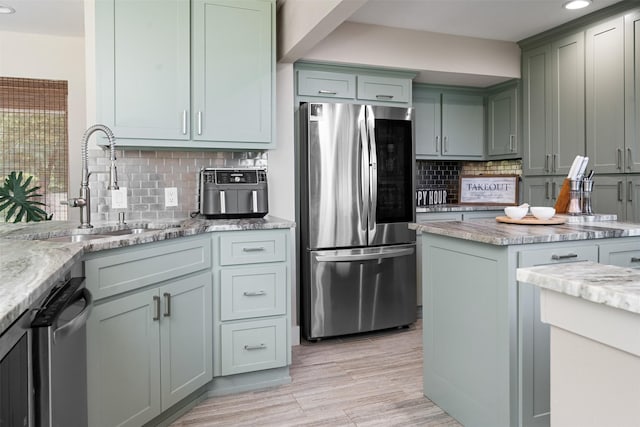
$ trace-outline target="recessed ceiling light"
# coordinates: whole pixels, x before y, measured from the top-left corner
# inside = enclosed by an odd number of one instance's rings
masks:
[[[592,0],[572,0],[567,2],[562,6],[566,9],[571,10],[581,9],[584,8],[588,6],[592,3]]]
[[[0,5],[0,14],[10,14],[15,13],[15,9],[11,8],[13,7],[2,5]]]

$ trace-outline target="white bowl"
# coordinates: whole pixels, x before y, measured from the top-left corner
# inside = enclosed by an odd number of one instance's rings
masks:
[[[504,212],[509,218],[517,220],[523,218],[527,213],[529,209],[528,206],[509,206],[504,208]]]
[[[555,215],[555,209],[552,207],[530,207],[531,211],[533,215],[537,218],[541,220],[547,220],[551,218]]]

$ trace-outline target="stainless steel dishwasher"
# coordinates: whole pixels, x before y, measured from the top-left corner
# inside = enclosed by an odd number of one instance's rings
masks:
[[[42,305],[36,311],[31,325],[33,332],[33,352],[35,403],[35,424],[39,427],[87,427],[87,421],[86,329],[85,325],[92,306],[92,295],[84,286],[85,278],[72,278],[54,288]]]

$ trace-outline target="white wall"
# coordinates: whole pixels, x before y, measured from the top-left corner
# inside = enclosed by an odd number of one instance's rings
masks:
[[[80,143],[86,124],[84,37],[67,37],[37,34],[0,31],[0,75],[7,77],[38,78],[43,79],[68,80],[68,120],[69,142],[69,191],[74,198],[79,190],[81,170],[80,164],[81,152]],[[79,221],[79,213],[77,209],[69,209],[69,221]]]
[[[520,47],[515,43],[466,37],[364,24],[345,22],[301,57],[305,60],[404,69],[421,71],[416,81],[443,84],[462,84],[473,85],[477,81],[481,85],[488,86],[508,79],[520,77]],[[439,80],[447,78],[447,82]]]

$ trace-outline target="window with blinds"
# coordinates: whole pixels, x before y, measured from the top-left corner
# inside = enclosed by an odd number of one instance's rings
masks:
[[[68,132],[67,103],[68,86],[66,81],[62,81],[5,77],[0,77],[0,186],[12,171],[22,171],[25,176],[33,176],[31,185],[41,186],[37,193],[44,195],[39,200],[47,205],[43,208],[48,214],[53,214],[53,220],[67,220],[67,208],[59,203],[67,198],[68,182]]]

